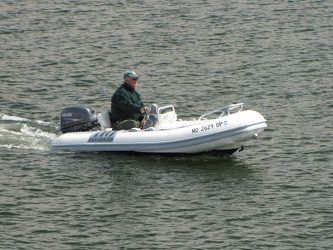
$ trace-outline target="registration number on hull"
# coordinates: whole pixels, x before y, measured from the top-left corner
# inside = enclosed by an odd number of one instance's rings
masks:
[[[194,128],[193,128],[191,132],[192,134],[195,133],[203,132],[211,130],[215,128],[216,126],[216,128],[228,125],[228,121],[220,121],[213,124],[214,123],[210,124],[204,125],[200,127]]]

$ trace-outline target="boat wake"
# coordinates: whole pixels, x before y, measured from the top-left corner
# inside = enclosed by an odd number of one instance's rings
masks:
[[[58,130],[57,126],[53,123],[41,121],[34,121],[20,117],[15,116],[11,116],[0,114],[0,148],[32,150],[38,150],[45,151],[50,150],[50,142],[58,136],[53,132]]]

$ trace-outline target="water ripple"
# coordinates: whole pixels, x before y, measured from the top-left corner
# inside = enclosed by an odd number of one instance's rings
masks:
[[[56,5],[50,2],[22,2],[2,1],[0,15],[1,50],[0,55],[0,177],[2,201],[0,227],[2,248],[107,249],[221,249],[280,249],[289,248],[332,249],[332,171],[329,164],[333,161],[331,150],[332,68],[332,1],[237,1],[220,2],[216,1],[120,1],[58,1]],[[50,141],[59,134],[59,112],[63,107],[75,104],[90,104],[100,111],[109,110],[111,93],[121,84],[123,71],[132,69],[141,74],[139,90],[145,103],[174,104],[180,118],[197,117],[203,113],[233,102],[245,102],[245,109],[255,109],[266,117],[269,127],[258,141],[252,141],[237,156],[229,158],[199,157],[148,157],[101,153],[52,152],[49,148]]]

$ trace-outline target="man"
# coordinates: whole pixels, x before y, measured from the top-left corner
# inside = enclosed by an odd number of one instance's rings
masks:
[[[123,76],[124,82],[115,92],[111,99],[111,112],[110,116],[112,124],[112,128],[115,130],[127,130],[135,127],[137,128],[141,127],[141,123],[144,117],[145,113],[149,108],[145,106],[141,100],[140,95],[135,89],[138,85],[138,81],[140,76],[133,71],[126,71]]]

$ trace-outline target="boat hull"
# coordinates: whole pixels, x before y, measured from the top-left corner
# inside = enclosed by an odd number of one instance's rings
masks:
[[[174,128],[158,130],[118,131],[107,130],[103,131],[73,132],[64,134],[52,141],[52,149],[59,150],[86,151],[134,152],[138,153],[161,154],[199,154],[211,152],[220,152],[220,154],[231,154],[240,149],[245,142],[251,139],[256,138],[261,134],[267,126],[266,121],[262,115],[255,111],[248,110],[215,119],[209,120],[177,122]]]

